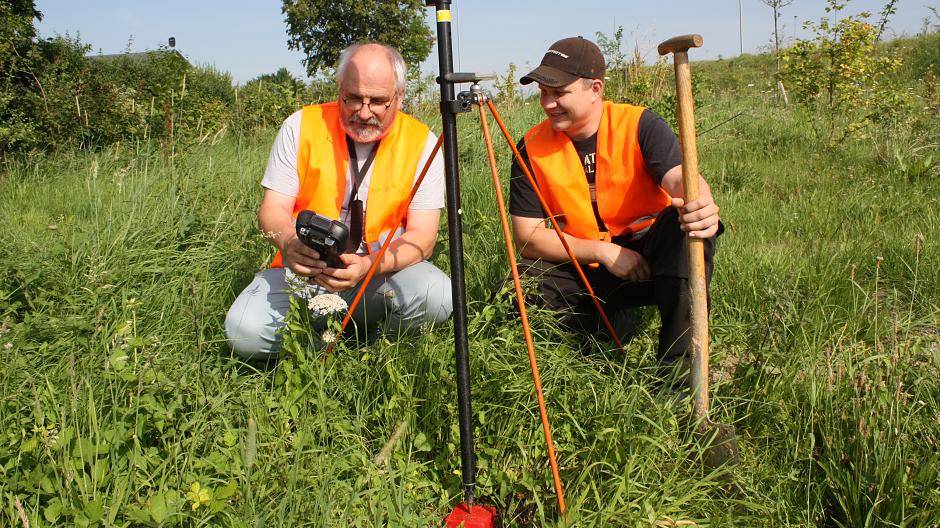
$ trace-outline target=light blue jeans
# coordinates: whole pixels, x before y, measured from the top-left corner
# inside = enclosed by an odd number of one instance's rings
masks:
[[[441,323],[448,319],[452,311],[451,281],[449,277],[429,262],[423,261],[398,271],[372,278],[352,319],[359,325],[372,326],[384,322],[383,334],[393,338],[401,332],[417,328],[427,323]],[[284,268],[270,268],[257,273],[252,281],[235,300],[225,319],[225,332],[229,345],[237,355],[245,359],[266,358],[279,354],[280,342],[279,328],[283,327],[293,293],[287,282],[289,272]],[[359,286],[338,294],[348,303],[352,303]],[[312,284],[304,296],[314,296],[327,291]]]

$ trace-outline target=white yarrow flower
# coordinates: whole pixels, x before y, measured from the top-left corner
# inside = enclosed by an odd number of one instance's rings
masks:
[[[308,307],[312,314],[319,317],[328,316],[335,313],[339,313],[345,311],[348,306],[345,300],[338,295],[330,293],[316,295],[308,301]]]
[[[335,343],[338,339],[338,334],[332,330],[327,329],[322,333],[321,340],[326,344],[330,344]]]

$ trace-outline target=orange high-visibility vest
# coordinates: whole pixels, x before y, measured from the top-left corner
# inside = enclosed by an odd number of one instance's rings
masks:
[[[630,105],[605,102],[598,132],[595,175],[596,199],[600,216],[610,233],[600,233],[592,206],[589,187],[582,163],[574,146],[566,133],[554,131],[548,119],[533,128],[525,135],[525,145],[536,182],[563,231],[582,239],[600,240],[646,229],[652,224],[656,215],[671,203],[669,194],[658,185],[646,167],[638,139],[638,124],[644,108]]]
[[[349,157],[345,133],[340,124],[338,106],[336,102],[305,106],[302,111],[297,161],[298,176],[300,184],[293,210],[294,219],[303,210],[309,209],[328,217],[338,220],[344,201],[348,199],[346,179]],[[378,242],[385,232],[394,237],[393,230],[399,214],[404,208],[414,182],[416,169],[428,138],[429,127],[410,116],[399,111],[389,132],[380,142],[373,165],[365,211],[364,238],[367,245]],[[278,251],[270,267],[283,267],[282,257]]]

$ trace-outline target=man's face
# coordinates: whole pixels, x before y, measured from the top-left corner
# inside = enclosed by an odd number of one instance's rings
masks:
[[[339,104],[341,124],[346,132],[354,141],[364,143],[378,141],[387,134],[393,123],[400,106],[402,94],[397,90],[393,68],[387,54],[380,48],[367,46],[362,48],[350,59],[343,76],[339,81]]]
[[[555,88],[540,84],[540,104],[547,115],[554,130],[572,135],[577,135],[590,125],[592,116],[596,107],[596,102],[600,99],[602,83],[598,81],[587,81],[583,79],[578,79],[565,86]]]

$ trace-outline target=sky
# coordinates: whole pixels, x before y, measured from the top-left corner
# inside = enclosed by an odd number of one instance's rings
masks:
[[[455,70],[505,74],[513,62],[521,76],[538,63],[549,45],[560,38],[581,35],[594,40],[598,31],[610,36],[618,25],[624,27],[624,51],[631,55],[635,44],[649,63],[655,60],[655,44],[674,35],[699,32],[704,38],[704,47],[690,52],[691,60],[729,58],[740,54],[739,0],[695,0],[640,2],[625,0],[578,0],[571,2],[527,0],[456,0],[452,2]],[[41,37],[69,34],[92,46],[92,52],[105,54],[155,49],[173,35],[178,50],[193,64],[210,65],[231,73],[235,82],[241,83],[284,66],[298,77],[306,78],[301,52],[288,50],[286,29],[279,0],[35,0],[44,17],[37,25]],[[772,41],[773,19],[771,10],[759,0],[741,0],[744,52],[752,53],[768,49]],[[940,23],[927,6],[940,7],[935,0],[900,0],[889,24],[888,36],[919,33],[925,17],[932,18],[932,24]],[[781,12],[781,38],[808,37],[802,23],[824,17],[824,0],[795,0]],[[887,0],[851,0],[844,13],[879,12]],[[430,57],[420,66],[425,74],[437,74],[436,45]],[[434,9],[427,8],[428,24],[434,29]]]

